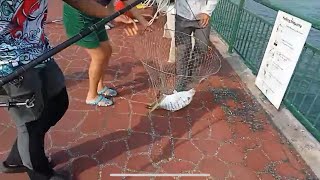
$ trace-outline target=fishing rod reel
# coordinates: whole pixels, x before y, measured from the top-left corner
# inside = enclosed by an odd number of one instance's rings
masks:
[[[25,106],[26,108],[30,108],[34,107],[34,103],[35,99],[33,98],[29,98],[31,99],[28,99],[24,101],[6,100],[8,101],[4,102],[0,102],[0,107],[9,107],[7,108],[18,107]]]
[[[30,108],[34,107],[35,97],[33,94],[31,97],[32,98],[28,98],[25,100],[18,100],[23,98],[10,98],[6,92],[3,88],[4,87],[0,87],[0,108],[7,107],[7,108],[18,107],[25,106],[26,108]],[[19,85],[23,79],[23,76],[17,76],[19,77],[15,79],[9,82],[9,83],[14,84],[17,86],[19,86]]]

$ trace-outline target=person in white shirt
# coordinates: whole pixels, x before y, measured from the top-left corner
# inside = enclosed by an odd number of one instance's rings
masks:
[[[197,62],[199,63],[200,54],[196,54],[196,52],[205,52],[209,44],[210,29],[210,18],[219,0],[175,0],[176,15],[175,16],[175,42],[177,49],[176,54],[177,62],[177,71],[178,75],[182,75],[178,79],[178,86],[177,91],[185,91],[189,90],[187,86],[191,78],[186,78],[185,76],[189,77],[193,75],[193,70],[196,65],[197,67]],[[192,49],[191,44],[191,38],[187,39],[186,34],[191,36],[192,34],[196,39],[193,52],[189,52]],[[195,48],[201,48],[201,50],[195,50]]]
[[[210,18],[218,2],[218,0],[177,0],[175,1],[176,13],[176,31],[178,31],[191,35],[193,32],[195,37],[206,43],[208,43],[209,36],[210,32],[210,23],[209,25]]]

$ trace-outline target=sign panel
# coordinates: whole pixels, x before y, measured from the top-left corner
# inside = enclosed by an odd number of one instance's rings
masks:
[[[287,88],[303,48],[311,28],[311,24],[303,20],[281,11],[279,11],[273,28],[272,33],[259,70],[256,80],[256,85],[276,108],[279,109],[280,106]]]

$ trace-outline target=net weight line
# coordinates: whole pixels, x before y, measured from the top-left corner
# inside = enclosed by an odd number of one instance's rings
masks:
[[[0,86],[2,86],[15,79],[25,72],[39,64],[70,46],[88,35],[93,32],[104,26],[109,22],[128,11],[139,4],[145,0],[137,0],[124,8],[105,18],[81,31],[81,32],[62,43],[51,49],[34,60],[29,63],[19,67],[12,73],[7,76],[1,78],[0,81]]]

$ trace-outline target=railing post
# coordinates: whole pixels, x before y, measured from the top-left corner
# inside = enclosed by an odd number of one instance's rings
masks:
[[[232,29],[232,33],[230,42],[228,50],[229,53],[232,53],[233,51],[236,40],[236,36],[238,31],[238,29],[240,25],[240,20],[243,9],[244,8],[245,0],[240,0],[240,1],[237,11],[236,19],[234,23],[233,24]]]

